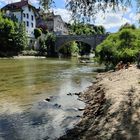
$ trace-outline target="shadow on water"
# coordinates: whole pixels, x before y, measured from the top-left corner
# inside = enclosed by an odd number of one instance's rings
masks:
[[[56,104],[43,101],[39,103],[38,104],[38,105],[33,108],[31,109],[33,110],[27,110],[29,111],[19,114],[17,113],[13,114],[1,115],[0,118],[0,134],[2,139],[7,140],[11,139],[12,140],[27,140],[25,139],[32,140],[32,139],[35,140],[44,139],[51,140],[55,139],[62,135],[68,129],[72,128],[74,123],[76,123],[79,118],[75,116],[79,114],[78,111],[72,110],[68,110],[64,109]],[[69,112],[68,114],[65,112]]]

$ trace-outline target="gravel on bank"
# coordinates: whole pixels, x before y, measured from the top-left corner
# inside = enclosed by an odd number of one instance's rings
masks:
[[[98,74],[97,78],[97,82],[92,85],[86,92],[82,97],[86,103],[86,107],[83,115],[80,122],[74,127],[74,129],[68,131],[66,135],[58,139],[61,140],[140,140],[140,69],[138,69],[133,65],[127,69],[123,69],[115,72],[109,72]]]

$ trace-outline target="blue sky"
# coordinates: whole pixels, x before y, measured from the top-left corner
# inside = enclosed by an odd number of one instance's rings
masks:
[[[96,25],[103,25],[109,33],[110,32],[115,32],[119,29],[121,25],[125,24],[127,22],[131,24],[136,24],[138,27],[138,22],[137,24],[136,19],[139,17],[136,14],[136,5],[133,0],[132,6],[133,4],[133,7],[128,7],[126,11],[122,10],[114,12],[112,11],[108,12],[110,13],[105,14],[100,12],[96,15],[97,17],[95,21],[91,23],[94,23]],[[54,6],[53,11],[56,13],[54,14],[59,14],[63,17],[62,18],[65,22],[69,22],[70,20],[70,12],[65,9],[65,0],[55,0],[55,8]],[[0,7],[4,6],[6,4],[17,1],[21,1],[19,0],[0,0]],[[38,7],[38,0],[30,0],[34,5]]]

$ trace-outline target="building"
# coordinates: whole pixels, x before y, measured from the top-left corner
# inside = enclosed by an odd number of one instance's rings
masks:
[[[60,15],[54,15],[54,13],[47,13],[45,14],[40,14],[40,16],[37,21],[37,26],[38,28],[42,28],[46,29],[50,32],[52,32],[57,35],[67,35],[68,33],[68,29],[66,24],[62,19]]]
[[[11,16],[15,16],[17,18],[18,22],[22,22],[25,23],[27,35],[30,38],[31,42],[33,38],[34,40],[34,30],[36,27],[36,17],[38,16],[37,9],[33,6],[32,6],[28,0],[21,0],[20,2],[16,2],[14,3],[8,4],[1,9],[1,10],[5,12],[6,16],[13,17]]]

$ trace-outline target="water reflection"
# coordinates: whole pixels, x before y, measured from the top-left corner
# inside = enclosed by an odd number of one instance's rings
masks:
[[[68,129],[72,127],[79,119],[77,116],[82,115],[83,112],[77,111],[78,106],[83,107],[84,103],[77,100],[78,97],[74,95],[70,96],[66,95],[70,92],[72,93],[82,91],[91,84],[95,76],[94,69],[96,69],[93,64],[91,65],[83,65],[79,64],[75,61],[66,60],[46,59],[24,59],[18,60],[11,59],[7,60],[0,60],[0,123],[0,140],[10,140],[8,139],[17,140],[33,140],[48,139],[52,140],[61,135]],[[52,96],[51,102],[47,102],[43,99]]]

